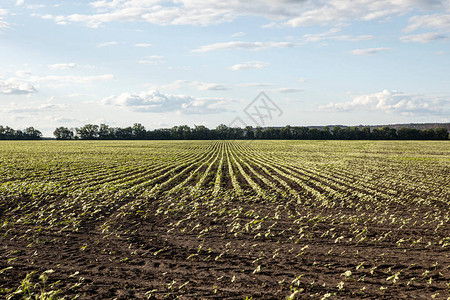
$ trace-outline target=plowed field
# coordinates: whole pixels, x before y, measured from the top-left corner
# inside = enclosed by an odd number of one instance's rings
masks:
[[[25,296],[41,296],[70,299],[230,299],[342,299],[357,298],[380,299],[447,299],[450,295],[450,148],[449,142],[349,141],[76,141],[69,142],[40,141],[36,142],[0,142],[0,298],[21,299]]]

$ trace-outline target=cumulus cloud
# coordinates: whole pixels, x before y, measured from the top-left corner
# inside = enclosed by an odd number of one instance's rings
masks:
[[[435,14],[431,14],[415,16],[409,18],[409,25],[402,31],[409,33],[423,29],[430,30],[434,30],[433,32],[429,32],[413,34],[405,35],[400,37],[401,42],[409,42],[428,43],[433,41],[447,39],[449,38],[448,33],[450,33],[450,13],[437,13]],[[449,8],[447,11],[450,11],[450,2],[448,2]]]
[[[385,90],[378,93],[357,96],[352,98],[353,100],[345,102],[333,102],[323,106],[319,107],[319,110],[328,111],[378,111],[388,113],[395,113],[412,116],[415,115],[433,115],[437,116],[442,115],[448,115],[450,112],[450,99],[447,99],[435,97],[429,97],[417,94],[409,94],[396,91],[391,91]]]
[[[307,8],[299,12],[298,16],[289,19],[285,24],[292,27],[318,25],[329,25],[329,24],[346,22],[350,20],[358,20],[367,21],[384,18],[395,15],[399,15],[415,9],[434,9],[446,6],[445,1],[407,0],[381,0],[377,1],[355,0],[331,0],[327,1],[317,1],[315,5],[311,5]]]
[[[448,38],[448,36],[433,32],[426,32],[428,33],[414,34],[402,36],[401,35],[400,40],[403,42],[408,42],[427,43],[433,41],[439,40],[443,40]]]
[[[192,50],[192,52],[202,53],[219,50],[231,50],[235,49],[246,50],[260,50],[270,48],[281,48],[294,47],[294,44],[289,42],[254,42],[232,41],[234,42],[215,43],[202,46],[200,48]]]
[[[230,67],[231,70],[236,71],[240,70],[257,69],[261,69],[266,67],[271,64],[266,62],[256,61],[252,61],[248,62],[245,62],[240,64],[236,64]]]
[[[57,70],[64,70],[71,69],[76,67],[76,64],[74,63],[61,63],[57,64],[52,64],[48,66],[50,69]]]
[[[237,0],[225,2],[211,0],[207,1],[191,0],[168,1],[162,0],[101,0],[91,2],[88,8],[82,13],[68,15],[46,16],[47,19],[53,19],[56,23],[63,24],[70,22],[79,22],[91,27],[98,27],[102,24],[112,22],[146,22],[161,25],[194,25],[203,26],[233,21],[235,19],[242,16],[254,16],[263,17],[272,21],[276,25],[281,23],[285,26],[298,26],[327,25],[333,23],[341,23],[350,20],[374,20],[402,14],[417,9],[442,9],[449,5],[446,0],[380,0],[376,1],[358,0],[299,1],[287,0],[272,1],[264,0],[253,1]]]
[[[414,16],[409,19],[409,25],[405,28],[404,32],[410,32],[418,30],[419,28],[434,29],[446,31],[450,31],[450,14],[432,14],[430,15]]]
[[[36,87],[32,84],[28,82],[25,82],[19,79],[15,78],[11,78],[4,81],[0,81],[0,90],[3,94],[12,95],[24,95],[33,93],[37,92],[37,91]]]
[[[389,48],[380,47],[378,48],[373,48],[359,49],[355,49],[351,51],[351,54],[356,55],[373,55],[378,53],[387,51],[392,50]]]
[[[199,114],[217,113],[218,112],[226,111],[225,105],[231,101],[223,98],[195,98],[191,96],[183,95],[176,95],[164,94],[156,90],[151,90],[149,91],[145,91],[138,94],[123,93],[117,96],[111,96],[103,99],[101,103],[105,105],[110,105],[124,107],[136,112],[164,112],[179,111],[184,113]]]
[[[123,107],[127,107],[134,111],[145,112],[153,112],[174,111],[180,109],[181,105],[188,102],[195,100],[195,99],[189,96],[181,95],[167,95],[163,94],[158,91],[145,91],[138,94],[123,93],[117,96],[110,96],[102,100],[102,104],[119,106]]]

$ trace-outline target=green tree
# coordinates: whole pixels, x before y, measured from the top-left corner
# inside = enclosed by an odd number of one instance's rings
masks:
[[[255,138],[258,139],[262,139],[263,137],[263,131],[262,127],[258,126],[257,126],[255,130]]]
[[[194,139],[204,140],[209,139],[209,129],[203,125],[194,125],[194,127],[191,132]]]
[[[383,127],[374,129],[372,132],[372,135],[373,139],[384,140],[392,140],[397,139],[397,130],[394,128],[390,128],[386,126]]]
[[[71,140],[74,138],[74,134],[72,130],[71,130],[66,127],[59,127],[58,129],[57,127],[53,133],[53,134],[57,140]]]
[[[132,134],[134,139],[143,139],[146,137],[146,133],[147,133],[145,128],[142,124],[138,123],[135,123],[132,127]]]
[[[413,128],[402,127],[397,130],[397,135],[398,139],[405,140],[418,140],[423,138],[422,133],[420,130]]]
[[[280,138],[286,140],[292,139],[292,131],[291,126],[288,125],[286,126],[280,130]]]
[[[88,124],[80,128],[76,128],[77,136],[78,134],[81,139],[92,140],[97,139],[99,136],[99,126],[97,125]]]
[[[17,135],[16,132],[17,131],[12,128],[8,126],[7,125],[4,129],[4,135],[6,140],[12,140],[16,139]]]
[[[292,136],[293,134],[293,139],[308,139],[308,135],[309,129],[308,127],[294,127],[293,129]]]
[[[449,134],[448,130],[442,127],[439,127],[435,129],[435,135],[436,139],[441,140],[448,140],[449,138]]]
[[[35,140],[41,139],[42,135],[42,133],[38,130],[37,130],[33,127],[27,127],[23,132],[24,139],[28,139]]]
[[[226,125],[222,124],[221,124],[217,126],[215,130],[216,136],[216,138],[221,139],[227,139],[228,137],[228,133],[229,129]]]
[[[435,130],[431,128],[427,129],[422,131],[422,138],[426,140],[432,140],[436,139],[435,132]]]
[[[110,128],[109,125],[104,124],[100,124],[99,128],[98,129],[98,138],[103,140],[114,139],[115,139],[114,131],[113,128]]]
[[[244,130],[244,133],[245,139],[253,139],[255,138],[255,134],[252,126],[246,126]]]

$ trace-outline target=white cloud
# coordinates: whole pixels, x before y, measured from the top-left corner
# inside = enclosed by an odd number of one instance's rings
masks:
[[[311,4],[305,9],[300,11],[298,15],[288,20],[284,24],[293,27],[319,25],[326,25],[346,22],[350,20],[358,20],[367,21],[385,18],[391,16],[404,14],[415,9],[421,9],[425,10],[434,8],[445,7],[445,1],[407,0],[380,0],[376,1],[362,0],[330,0],[328,1],[318,1],[314,4],[307,2],[305,3]]]
[[[386,113],[400,114],[413,116],[414,115],[432,115],[436,116],[443,115],[448,115],[450,112],[450,100],[436,97],[429,97],[417,94],[408,94],[397,91],[391,91],[385,90],[378,93],[357,96],[352,98],[353,100],[345,102],[333,102],[323,106],[319,107],[319,110],[328,111],[378,111]]]
[[[16,6],[20,6],[24,4],[24,0],[17,0],[16,2]]]
[[[199,90],[204,91],[208,91],[206,90],[212,91],[225,90],[229,90],[230,88],[225,85],[221,84],[213,83],[209,83],[197,81],[193,81],[189,83],[189,84]]]
[[[256,61],[252,61],[248,62],[245,62],[240,64],[236,64],[230,67],[231,70],[236,71],[240,70],[257,69],[261,69],[266,67],[271,64],[266,62]]]
[[[98,48],[102,48],[105,47],[114,46],[118,44],[119,44],[119,42],[113,41],[109,42],[105,42],[99,43],[95,46]]]
[[[26,8],[31,10],[35,10],[43,8],[47,7],[45,6],[47,5],[39,4],[40,5],[35,4],[31,5],[29,4],[25,6],[27,7]]]
[[[431,14],[433,15],[428,15],[414,16],[409,19],[409,25],[403,30],[406,32],[410,32],[418,30],[419,28],[434,29],[446,31],[450,31],[450,14]]]
[[[84,85],[90,85],[95,82],[112,80],[115,77],[111,74],[87,76],[59,76],[55,75],[41,76],[33,76],[29,71],[18,71],[14,73],[19,77],[12,77],[5,80],[0,80],[0,92],[9,95],[25,95],[38,92],[40,84],[50,84],[58,86],[71,85],[77,84]]]
[[[71,69],[76,67],[76,64],[74,63],[62,63],[58,64],[52,64],[48,66],[50,69],[57,70],[64,70]]]
[[[0,81],[0,90],[3,94],[14,95],[22,95],[29,94],[37,92],[37,91],[36,87],[32,84],[28,82],[26,82],[16,78],[11,78],[4,81]]]
[[[33,114],[41,112],[60,111],[66,111],[70,109],[70,107],[64,104],[59,104],[47,103],[41,104],[33,103],[29,103],[25,105],[19,105],[15,103],[11,103],[9,106],[1,108],[1,111],[5,113],[14,114]]]
[[[241,37],[245,36],[245,33],[243,32],[237,32],[233,34],[232,33],[232,37]]]
[[[153,47],[153,46],[152,44],[144,43],[139,43],[134,45],[136,46],[134,47],[139,47],[144,48]]]
[[[19,77],[26,77],[32,75],[32,72],[29,70],[18,70],[14,72],[15,75]]]
[[[152,87],[155,88],[165,90],[171,90],[180,89],[186,86],[189,86],[201,91],[220,91],[227,90],[231,89],[227,86],[222,84],[212,83],[203,82],[199,81],[177,80],[169,84],[163,85],[158,88],[156,87]]]
[[[296,93],[301,92],[304,90],[297,88],[279,88],[278,89],[274,89],[270,90],[273,92],[284,93]]]
[[[4,9],[1,9],[0,7],[0,29],[4,28],[8,28],[9,27],[9,23],[5,21],[4,22],[4,17],[2,17],[8,14],[8,10]]]
[[[448,36],[433,32],[426,32],[428,33],[414,34],[402,36],[401,35],[400,40],[403,42],[410,42],[427,43],[432,41],[448,39]]]
[[[56,75],[38,76],[34,75],[29,71],[16,71],[15,73],[16,77],[12,77],[4,81],[0,80],[0,88],[4,93],[17,94],[25,94],[35,92],[37,92],[36,85],[45,84],[68,85],[78,84],[83,85],[89,85],[96,82],[109,81],[114,79],[114,75],[110,74],[80,76],[64,76]],[[49,65],[56,69],[62,69],[66,67],[70,68],[73,64],[69,63],[70,64],[63,64]]]
[[[165,63],[164,56],[154,55],[150,56],[149,56],[142,60],[139,60],[138,62],[139,64],[150,65],[158,65],[163,64]]]
[[[303,36],[304,42],[318,42],[326,40],[347,41],[364,41],[373,39],[375,37],[372,35],[361,35],[357,36],[347,35],[338,35],[336,34],[342,30],[339,28],[333,28],[328,31],[323,33],[315,34],[306,34]]]
[[[44,76],[32,76],[28,79],[32,82],[47,83],[51,82],[61,84],[92,84],[98,81],[108,81],[113,79],[115,77],[111,74],[103,74],[105,75],[82,76],[58,76],[54,75]]]
[[[77,98],[84,97],[93,96],[88,94],[75,93],[71,93],[73,94],[69,94],[64,97],[71,99],[69,98]]]
[[[105,105],[111,105],[121,107],[125,107],[136,112],[167,112],[178,111],[191,114],[205,114],[216,113],[226,111],[226,105],[232,101],[222,98],[195,98],[191,96],[183,95],[177,95],[163,94],[155,90],[148,91],[145,91],[138,94],[123,93],[117,96],[111,96],[102,100],[101,103]]]
[[[46,17],[62,24],[69,22],[79,22],[91,27],[98,27],[102,24],[112,22],[146,22],[161,25],[196,25],[203,26],[233,21],[235,19],[242,16],[254,16],[263,17],[272,21],[273,27],[280,23],[284,25],[295,27],[299,26],[326,25],[333,23],[341,23],[350,20],[374,20],[407,13],[414,10],[441,9],[447,8],[448,4],[446,0],[380,0],[376,1],[364,0],[344,0],[310,1],[281,0],[277,1],[261,0],[256,1],[234,0],[226,3],[214,0],[203,1],[199,0],[179,0],[175,1],[153,0],[114,0],[110,1],[103,0],[90,3],[89,7],[84,11],[93,10],[89,13],[54,16]]]
[[[429,32],[406,35],[399,38],[403,42],[410,42],[427,43],[438,40],[448,39],[449,37],[448,33],[450,33],[450,13],[437,13],[433,14],[416,16],[409,18],[409,24],[403,31],[408,33],[416,31],[420,29],[436,30],[433,32]],[[447,11],[450,11],[450,2],[448,2],[449,8]]]
[[[180,109],[181,104],[189,102],[195,99],[191,97],[183,95],[166,95],[162,94],[158,91],[146,91],[138,94],[123,93],[117,96],[110,96],[102,100],[102,104],[107,105],[113,105],[123,107],[127,107],[134,111],[145,112],[153,112],[174,111]]]
[[[227,111],[226,107],[233,101],[225,98],[199,98],[187,103],[182,104],[183,112],[191,114],[205,114],[218,113]]]
[[[40,15],[42,14],[31,14],[31,16],[39,17],[44,20],[53,20],[56,24],[61,25],[67,25],[68,23],[68,19],[64,16],[54,16],[50,14]]]
[[[270,48],[279,48],[294,47],[294,44],[289,42],[250,42],[237,41],[233,42],[216,43],[202,46],[200,48],[192,50],[192,52],[202,53],[219,50],[230,50],[234,49],[249,50],[260,50]]]
[[[359,49],[355,49],[351,51],[351,54],[356,55],[373,55],[378,53],[387,51],[391,50],[390,48],[378,47],[380,48],[375,48]]]
[[[243,87],[268,87],[277,86],[276,84],[266,83],[241,83],[243,84],[239,84],[236,86]]]
[[[46,119],[52,122],[61,123],[73,123],[77,122],[77,123],[81,122],[80,120],[71,118],[67,118],[59,116],[47,116]]]

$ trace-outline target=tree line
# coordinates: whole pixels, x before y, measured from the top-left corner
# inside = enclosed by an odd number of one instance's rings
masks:
[[[32,127],[25,128],[24,130],[16,130],[8,126],[4,127],[5,126],[0,125],[0,140],[38,140],[42,138],[42,133],[38,130]]]
[[[309,139],[314,140],[326,140],[330,139],[347,140],[446,140],[450,137],[447,129],[440,127],[433,129],[422,130],[404,127],[397,129],[385,126],[380,128],[370,129],[370,127],[344,127],[336,126],[332,128],[326,127],[319,129],[315,128],[286,126],[281,128],[271,127],[264,128],[248,126],[244,128],[231,127],[221,124],[214,129],[210,129],[202,125],[196,125],[192,128],[186,125],[176,126],[169,128],[150,130],[146,130],[143,125],[137,123],[132,126],[124,128],[115,127],[111,127],[105,124],[96,125],[90,124],[85,125],[79,128],[71,129],[64,127],[59,127],[54,131],[54,135],[57,139],[62,140],[82,139],[85,140],[215,140],[264,139],[303,140]]]
[[[265,128],[248,126],[244,128],[230,127],[222,124],[212,130],[202,125],[196,125],[192,128],[186,125],[147,131],[143,125],[137,123],[132,126],[122,128],[109,126],[105,124],[96,125],[88,124],[78,128],[70,129],[66,127],[59,127],[54,132],[55,138],[59,140],[174,140],[218,140],[259,139],[309,140],[327,140],[332,139],[345,140],[449,140],[449,131],[445,128],[441,127],[422,130],[404,127],[397,129],[385,126],[380,128],[371,129],[370,127],[344,127],[336,126],[332,128],[325,127],[321,129],[305,127],[286,126],[281,128],[275,127],[269,127]],[[0,126],[0,140],[38,140],[42,138],[42,133],[33,127],[29,127],[22,130],[16,130],[10,127]]]

